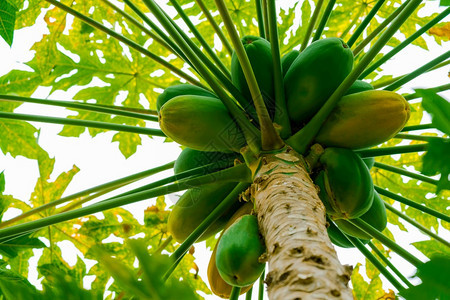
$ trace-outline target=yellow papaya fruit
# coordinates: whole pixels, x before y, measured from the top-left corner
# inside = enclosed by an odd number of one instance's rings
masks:
[[[369,90],[342,97],[321,128],[315,139],[318,143],[328,147],[338,147],[355,149],[372,147],[388,140],[394,136],[404,127],[410,116],[410,108],[408,102],[400,95],[394,92],[381,90]]]
[[[225,299],[229,299],[232,290],[232,286],[225,282],[220,275],[217,269],[216,260],[217,247],[218,243],[216,243],[209,262],[207,272],[208,279],[212,292],[216,295],[220,297]],[[240,217],[247,214],[250,214],[253,208],[253,203],[247,202],[237,210],[227,223],[225,226],[225,230],[230,226]],[[250,289],[252,285],[251,285],[241,288],[240,294],[244,294]],[[219,241],[222,236],[223,231],[219,237]]]
[[[243,133],[234,121],[225,106],[219,99],[207,96],[189,95],[175,97],[166,102],[161,108],[159,114],[159,122],[161,130],[169,137],[180,144],[196,150],[204,151],[237,152],[245,145],[245,139]]]

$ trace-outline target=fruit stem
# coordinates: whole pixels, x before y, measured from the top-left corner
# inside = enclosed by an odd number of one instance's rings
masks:
[[[250,186],[250,183],[246,182],[240,182],[230,193],[198,226],[186,239],[173,253],[170,257],[173,259],[173,265],[166,272],[162,278],[166,281],[173,271],[190,248],[196,241],[207,229],[210,225],[214,222],[227,210],[237,201],[239,194]]]
[[[380,272],[398,291],[403,291],[405,288],[383,265],[363,244],[359,239],[355,238],[344,233],[343,233],[350,242],[369,260]]]
[[[450,83],[448,84],[446,84],[431,88],[425,89],[423,89],[423,90],[435,92],[436,93],[448,90],[450,89]],[[420,93],[415,92],[410,94],[404,95],[405,100],[409,101],[412,100],[422,97]]]
[[[418,125],[413,125],[404,127],[401,131],[402,132],[406,132],[420,130],[429,129],[433,129],[436,127],[432,124],[420,124]]]
[[[190,178],[168,185],[154,188],[129,195],[112,198],[84,207],[70,211],[61,213],[22,224],[0,229],[0,243],[5,238],[28,232],[37,230],[47,226],[95,213],[147,199],[164,195],[209,183],[222,181],[227,182],[251,182],[251,176],[250,172],[245,164],[240,165],[206,175]]]
[[[429,144],[425,143],[423,144],[407,145],[403,146],[385,147],[369,149],[359,150],[353,150],[358,154],[363,158],[370,157],[382,156],[407,153],[418,152],[426,151],[428,149],[428,145]]]
[[[440,63],[445,61],[446,59],[450,58],[450,51],[448,51],[422,66],[410,73],[402,77],[393,83],[388,86],[384,88],[384,90],[393,91],[399,88],[406,83],[414,79],[420,75],[428,71],[433,67],[434,67]]]
[[[426,206],[409,199],[393,193],[382,188],[378,186],[374,186],[376,191],[380,194],[399,202],[414,208],[424,213],[426,213],[449,223],[450,223],[450,216],[444,214],[437,211]]]
[[[231,75],[228,69],[227,68],[216,54],[209,45],[186,14],[182,8],[176,0],[169,0],[183,20],[197,39],[208,54],[211,57],[222,72],[228,79],[231,79]]]
[[[382,252],[371,242],[373,241],[369,241],[368,244],[369,246],[386,265],[403,281],[409,288],[413,286],[407,278],[390,262],[388,258],[384,256]]]
[[[382,82],[372,84],[375,90],[386,86],[395,82],[408,75],[409,74],[403,74],[405,75],[398,76]],[[450,60],[446,61],[445,61],[426,71],[427,72],[429,72],[438,69],[442,67],[450,64]]]
[[[438,241],[444,245],[450,248],[450,243],[441,237],[434,233],[424,226],[400,211],[399,211],[386,202],[385,203],[385,207],[390,211],[396,215],[403,219],[430,237]]]
[[[241,288],[239,287],[233,286],[232,289],[229,300],[238,300]]]
[[[10,225],[20,220],[22,220],[30,216],[38,213],[44,210],[75,199],[106,190],[112,188],[116,188],[125,184],[131,183],[151,175],[173,168],[175,162],[173,161],[166,164],[147,170],[134,174],[93,187],[59,199],[52,201],[40,206],[25,212],[20,215],[6,221],[0,222],[0,228]]]
[[[355,81],[361,73],[384,46],[392,36],[396,33],[399,28],[413,12],[421,2],[421,0],[411,0],[411,2],[399,15],[393,22],[391,26],[385,31],[367,53],[362,58],[359,63],[344,80],[321,108],[307,124],[303,128],[288,139],[287,142],[290,146],[300,154],[304,154],[312,142],[319,131],[322,125],[340,99]]]
[[[381,58],[369,66],[361,75],[359,79],[363,79],[364,78],[399,52],[419,37],[444,18],[450,13],[450,7],[449,7],[441,13],[430,21],[425,25],[401,43],[390,51],[382,56]]]
[[[279,132],[281,138],[286,139],[291,135],[291,130],[285,98],[283,77],[281,67],[281,63],[277,22],[277,18],[275,0],[268,0],[268,18],[270,37],[270,41],[273,64],[273,68],[275,96],[275,109],[274,122],[280,126]]]
[[[180,53],[176,51],[175,50],[166,40],[157,33],[158,34],[155,34],[146,27],[144,26],[137,20],[123,10],[118,7],[109,1],[107,0],[100,0],[102,1],[125,18],[131,23],[136,26],[143,32],[153,39],[165,48],[180,58],[184,60],[184,59]]]
[[[439,181],[435,179],[419,174],[411,172],[401,168],[395,167],[390,165],[377,162],[374,162],[374,167],[393,172],[402,175],[418,180],[429,183],[435,185],[437,185]]]
[[[231,45],[223,32],[215,21],[214,18],[210,12],[206,7],[203,1],[204,0],[195,0],[195,1],[200,8],[218,36],[221,41],[223,45],[227,50],[230,56],[231,57],[233,50]]]
[[[313,38],[312,41],[313,42],[320,39],[323,31],[326,25],[331,14],[336,1],[337,0],[329,0],[329,1],[325,10],[322,16],[319,24],[316,30]]]
[[[264,270],[259,279],[259,283],[258,296],[258,300],[263,300],[264,298],[264,284],[265,274],[265,270]]]
[[[261,130],[261,142],[262,150],[267,151],[279,149],[283,147],[284,143],[279,136],[273,125],[263,99],[255,77],[250,62],[230,16],[227,7],[223,0],[215,0],[216,5],[222,18],[236,52],[238,58],[243,70],[247,82],[251,93],[254,105],[256,109]]]
[[[316,23],[322,7],[324,1],[322,0],[318,0],[312,16],[309,20],[308,26],[303,40],[299,51],[301,52],[307,47],[311,34]]]
[[[143,54],[172,71],[176,74],[185,79],[189,82],[200,87],[206,88],[203,84],[180,69],[177,68],[163,59],[157,55],[149,51],[135,42],[129,39],[106,27],[94,20],[55,0],[44,0],[50,3],[63,10],[93,27],[98,29],[122,42],[128,46]]]
[[[52,100],[33,98],[19,96],[7,95],[0,95],[0,100],[15,101],[30,103],[33,103],[45,105],[50,105],[84,110],[115,115],[117,115],[151,121],[158,122],[158,117],[156,116],[146,114],[127,111],[122,110],[114,108],[110,108],[86,103],[72,101]]]
[[[356,41],[372,19],[376,14],[383,4],[384,4],[385,0],[378,0],[377,2],[368,14],[361,23],[356,29],[355,31],[347,42],[347,45],[351,48]]]
[[[363,231],[373,237],[392,250],[398,254],[417,268],[418,266],[422,264],[422,261],[417,258],[406,250],[393,241],[391,240],[375,228],[360,218],[346,220]]]
[[[152,136],[156,136],[165,137],[165,134],[161,130],[149,128],[119,124],[104,122],[84,120],[73,119],[56,117],[42,116],[36,115],[24,114],[5,112],[0,112],[0,118],[20,120],[27,121],[49,123],[54,124],[58,124],[78,126],[111,130],[122,132],[127,132],[132,133],[143,134]]]
[[[260,37],[265,39],[266,37],[265,38],[264,20],[262,10],[262,6],[261,1],[263,0],[255,0],[256,12],[257,13],[258,27]],[[250,289],[250,293],[251,295],[251,291]]]
[[[363,50],[365,46],[369,44],[378,34],[388,26],[391,22],[406,6],[412,0],[407,0],[400,6],[387,18],[372,32],[360,43],[357,46],[354,50],[353,53],[355,57]]]
[[[248,291],[246,294],[245,300],[251,300],[252,298],[253,285]]]
[[[173,25],[173,23],[166,16],[159,6],[154,0],[143,0],[143,1],[161,24],[167,31],[198,70],[201,75],[207,82],[216,94],[222,101],[243,132],[244,135],[249,146],[257,152],[260,147],[260,133],[248,119],[244,113],[220,85],[202,61],[191,48],[178,31]]]

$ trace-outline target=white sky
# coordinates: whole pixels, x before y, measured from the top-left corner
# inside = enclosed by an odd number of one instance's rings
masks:
[[[64,195],[69,195],[84,189],[154,167],[176,159],[181,149],[174,143],[164,143],[162,138],[151,139],[142,135],[142,145],[138,147],[137,152],[127,160],[123,157],[118,148],[118,143],[110,143],[111,139],[115,132],[103,133],[92,139],[86,132],[79,138],[70,138],[57,136],[63,126],[31,123],[41,130],[39,143],[56,161],[51,180],[55,179],[62,172],[68,171],[74,164],[82,170],[73,178]],[[31,60],[34,54],[29,50],[33,43],[41,38],[46,29],[42,16],[33,27],[15,31],[14,43],[11,49],[2,39],[0,43],[0,76],[14,69],[30,70],[23,63]],[[37,162],[21,157],[14,159],[8,154],[4,155],[0,152],[0,171],[5,169],[6,183],[6,193],[20,199],[29,199],[38,177]],[[385,66],[386,73],[396,76],[407,73],[443,53],[444,49],[450,49],[448,41],[443,48],[439,46],[429,38],[425,37],[431,51],[426,51],[415,46],[410,46],[399,55],[390,60]],[[408,84],[401,92],[412,92],[411,88],[433,87],[450,82],[447,76],[449,70],[448,66],[419,77]],[[404,225],[411,231],[407,234],[394,227],[389,227],[396,237],[406,249],[420,258],[425,257],[408,243],[427,239],[414,228],[406,224]],[[61,116],[69,115],[66,109],[47,106],[23,105],[15,112]],[[206,253],[204,242],[196,245],[197,264],[200,268],[200,276],[207,282],[206,269],[210,254]],[[338,254],[342,263],[354,265],[358,262],[364,262],[364,258],[358,251],[338,248]],[[414,274],[414,268],[396,255],[392,254],[394,264],[407,276]],[[132,210],[138,220],[143,220],[143,210],[151,204],[153,200],[126,206]],[[70,262],[75,262],[76,255],[82,256],[70,243],[64,243],[64,257]],[[48,98],[53,99],[69,100],[79,89],[71,88],[68,93],[55,92]],[[39,88],[32,97],[46,98],[51,88]],[[438,0],[427,3],[427,12],[436,10]],[[39,285],[36,272],[30,272],[29,280]],[[152,176],[150,180],[166,177],[170,171]],[[35,266],[42,250],[35,250],[36,256],[31,260]],[[17,214],[17,211],[12,210],[5,215],[5,219]],[[450,92],[441,94],[450,100]],[[450,233],[442,231],[440,232],[450,239]],[[88,289],[91,282],[85,281],[85,285]],[[218,297],[210,296],[205,299],[219,299]],[[393,288],[388,282],[384,288]],[[401,41],[405,38],[401,35],[397,35]],[[252,299],[257,299],[255,290]]]

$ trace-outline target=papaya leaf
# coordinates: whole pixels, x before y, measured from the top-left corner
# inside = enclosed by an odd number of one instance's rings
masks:
[[[431,28],[428,32],[430,35],[434,36],[437,42],[440,43],[442,42],[440,41],[446,41],[450,40],[450,22],[442,22],[444,23],[440,23]]]
[[[423,98],[422,103],[423,107],[426,111],[432,115],[432,123],[435,127],[450,136],[450,102],[443,98],[433,91],[421,89],[416,89],[417,94]]]
[[[422,173],[426,175],[435,175],[440,173],[440,177],[439,182],[437,186],[437,194],[442,190],[450,190],[450,183],[449,179],[450,171],[450,166],[448,163],[450,160],[450,140],[430,140],[429,147],[427,152],[423,158],[423,166]]]
[[[24,249],[31,248],[41,248],[45,247],[45,244],[37,238],[31,237],[29,233],[28,235],[20,236],[16,238],[12,239],[0,244],[0,254],[7,257],[12,258],[16,257],[20,251]]]
[[[450,276],[450,256],[444,256],[436,255],[431,258],[431,260],[419,266],[415,277],[419,277],[422,283],[399,293],[399,294],[409,300],[422,300],[435,299],[446,300],[450,299],[450,287],[448,284],[448,279]]]
[[[9,0],[4,0],[0,2],[0,36],[4,39],[7,44],[11,46],[13,41],[14,31],[15,24],[16,18],[17,7],[12,4]]]
[[[361,300],[378,299],[382,299],[387,293],[383,290],[382,286],[382,282],[378,274],[371,278],[369,283],[365,281],[363,277],[360,273],[360,269],[361,265],[359,262],[355,267],[352,273],[351,277],[351,281],[353,288],[353,294],[356,299]]]
[[[0,194],[4,194],[3,193],[5,189],[5,180],[4,171],[0,172]],[[0,208],[0,212],[2,211]]]
[[[24,121],[12,120],[4,119],[0,119],[0,148],[4,155],[9,153],[12,157],[23,156],[32,159],[36,159],[40,148],[36,140],[37,129],[30,124]]]
[[[450,249],[446,246],[439,242],[435,240],[425,240],[427,241],[423,241],[412,243],[412,245],[420,251],[426,256],[430,258],[435,255],[450,255]]]
[[[26,278],[19,274],[9,269],[6,269],[3,265],[0,268],[0,295],[3,295],[4,299],[30,300],[35,300],[42,299],[36,289]]]

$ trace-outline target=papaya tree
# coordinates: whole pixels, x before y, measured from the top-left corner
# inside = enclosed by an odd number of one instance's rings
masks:
[[[37,183],[29,198],[17,199],[9,187],[19,183],[10,167],[0,169],[0,299],[67,299],[69,294],[75,299],[199,299],[253,297],[275,299],[390,299],[398,296],[408,299],[448,299],[450,292],[447,282],[450,268],[449,218],[450,105],[444,93],[450,88],[449,84],[418,85],[414,79],[450,64],[448,8],[447,1],[371,1],[177,0],[158,2],[151,0],[3,0],[0,4],[0,36],[11,47],[22,31],[43,26],[45,33],[31,38],[34,57],[0,77],[0,147],[5,162],[13,158],[37,162]],[[88,134],[91,144],[106,135],[112,152],[117,143],[125,162],[131,162],[145,144],[146,155],[138,164],[153,167],[68,193],[80,170],[76,165],[60,174],[46,142],[41,139],[42,124],[63,125],[55,139],[80,140]],[[424,55],[404,74],[389,73],[389,64],[412,48],[437,49],[438,56]],[[347,247],[366,258],[364,265],[342,265],[336,253]],[[152,155],[152,149],[169,145],[182,146],[180,155]],[[411,240],[414,249],[394,233],[404,231],[411,239],[413,230],[420,231],[422,240]],[[193,261],[203,240],[212,253],[209,258]],[[404,263],[417,271],[415,279],[404,272]],[[66,255],[72,250],[77,252],[75,263],[69,264]],[[50,116],[53,107],[62,107],[57,116]],[[125,208],[141,202],[141,211]],[[109,174],[98,169],[97,178]],[[169,199],[180,196],[175,205]],[[25,179],[29,170],[21,170]]]

